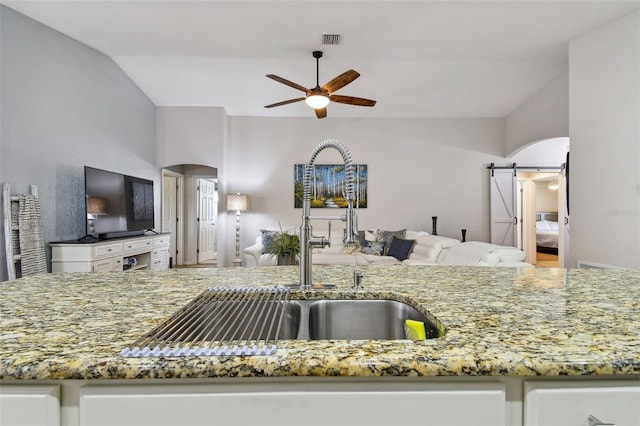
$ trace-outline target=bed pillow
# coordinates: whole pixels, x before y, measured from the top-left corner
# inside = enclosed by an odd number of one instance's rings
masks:
[[[539,231],[547,231],[549,230],[547,225],[546,222],[547,221],[536,221],[536,230]]]
[[[407,259],[411,253],[416,242],[415,240],[410,240],[392,237],[389,247],[386,254],[395,258],[400,261]]]
[[[539,231],[558,231],[558,222],[554,221],[543,220],[541,221],[537,221],[536,224],[536,230]]]

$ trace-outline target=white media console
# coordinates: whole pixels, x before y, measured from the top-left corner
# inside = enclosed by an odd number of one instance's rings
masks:
[[[52,249],[52,272],[97,272],[145,269],[167,269],[169,265],[169,233],[150,236],[140,236],[93,242],[84,242],[70,241],[49,243]]]

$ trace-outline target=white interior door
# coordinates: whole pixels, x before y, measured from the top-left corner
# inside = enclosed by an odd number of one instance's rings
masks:
[[[182,205],[182,196],[183,176],[179,174],[168,171],[163,171],[162,194],[162,226],[161,231],[170,233],[170,240],[169,255],[172,260],[172,265],[179,265],[183,263],[182,260],[183,235],[181,227]]]
[[[218,211],[217,182],[212,179],[198,179],[198,190],[199,198],[198,207],[199,211],[198,232],[198,263],[209,261],[215,259],[216,255],[215,222]]]
[[[566,189],[566,178],[564,174],[560,174],[558,181],[559,185],[558,194],[558,227],[559,231],[558,248],[558,266],[564,268],[569,268],[570,231],[569,214]]]
[[[495,244],[517,247],[517,184],[516,171],[513,169],[493,169],[490,178],[490,205],[491,227],[491,242]]]

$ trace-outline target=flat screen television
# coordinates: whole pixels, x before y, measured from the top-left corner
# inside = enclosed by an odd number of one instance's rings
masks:
[[[154,226],[154,194],[153,181],[95,168],[85,166],[84,172],[85,180],[85,198],[86,234],[102,239],[106,239],[144,234],[145,230],[152,230]]]

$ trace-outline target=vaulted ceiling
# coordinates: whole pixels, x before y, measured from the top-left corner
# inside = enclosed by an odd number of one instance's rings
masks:
[[[232,116],[314,117],[313,111],[302,102],[266,109],[264,105],[305,95],[299,91],[266,78],[265,74],[274,74],[309,88],[316,84],[316,64],[311,51],[322,50],[324,55],[320,62],[320,86],[347,69],[356,69],[362,75],[336,93],[378,100],[374,108],[329,104],[329,117],[504,117],[568,67],[568,45],[570,40],[612,20],[639,9],[640,1],[593,0],[411,1],[331,1],[319,0],[275,1],[270,0],[196,1],[181,0],[169,1],[140,0],[132,1],[17,1],[5,0],[1,3],[111,56],[157,106],[221,106]],[[339,45],[323,45],[323,34],[340,34]]]

